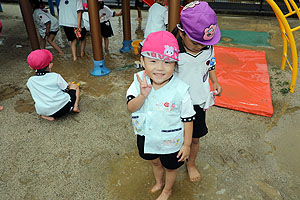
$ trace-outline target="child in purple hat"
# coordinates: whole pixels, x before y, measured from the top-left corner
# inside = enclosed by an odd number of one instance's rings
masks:
[[[71,83],[67,83],[61,76],[61,75],[51,71],[53,65],[52,60],[53,58],[51,53],[47,50],[44,49],[40,50],[31,51],[27,59],[29,66],[32,69],[36,72],[35,76],[30,77],[27,82],[27,86],[35,103],[36,112],[44,119],[52,121],[70,112],[71,111],[76,112],[80,112],[79,107],[78,109],[80,91],[78,85]]]
[[[193,124],[193,137],[191,147],[191,153],[186,165],[188,170],[190,181],[194,182],[200,179],[200,174],[195,165],[195,162],[199,148],[199,139],[207,134],[208,131],[205,120],[205,111],[209,106],[213,105],[214,101],[210,99],[215,95],[220,96],[222,92],[222,88],[218,82],[215,70],[216,60],[214,56],[214,50],[213,46],[219,42],[221,36],[219,28],[217,24],[217,16],[213,9],[209,6],[207,2],[199,1],[195,1],[186,5],[182,10],[180,19],[181,21],[173,31],[173,33],[177,38],[179,45],[179,62],[178,77],[189,85],[190,85],[190,92],[192,100],[196,113],[195,120]],[[209,83],[209,78],[212,83],[212,92]]]
[[[175,37],[169,32],[165,31],[157,31],[149,34],[143,45],[140,59],[145,70],[135,74],[133,82],[129,88],[126,95],[127,97],[128,109],[132,114],[132,122],[134,127],[134,131],[137,136],[137,144],[140,156],[146,160],[151,160],[156,183],[151,190],[152,194],[163,189],[157,200],[168,199],[171,194],[173,185],[176,178],[178,168],[183,165],[185,160],[189,157],[192,137],[193,117],[195,113],[193,107],[189,93],[189,86],[178,78],[174,73],[174,69],[177,67],[178,57],[178,44]],[[166,175],[164,179],[164,172]]]

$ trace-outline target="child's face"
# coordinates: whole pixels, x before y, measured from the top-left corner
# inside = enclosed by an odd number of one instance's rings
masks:
[[[188,37],[189,36],[183,33],[184,32],[179,31],[180,36],[182,39],[184,45],[188,52],[195,53],[196,53],[200,52],[202,48],[206,46],[206,45],[201,44],[192,40]]]
[[[170,78],[173,74],[175,65],[175,62],[165,61],[160,60],[146,57],[141,57],[141,62],[142,62],[145,69],[145,73],[147,74],[150,79],[152,79],[153,83],[152,83],[155,88],[155,86],[159,86],[161,87],[167,83]],[[144,64],[143,62],[144,60]]]

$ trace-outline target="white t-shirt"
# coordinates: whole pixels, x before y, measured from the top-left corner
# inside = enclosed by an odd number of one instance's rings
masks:
[[[50,14],[43,11],[44,10],[39,9],[35,9],[33,13],[33,18],[40,34],[44,39],[46,35],[46,26],[49,22],[50,24],[50,31],[54,32],[58,31],[59,27],[59,24],[57,19]]]
[[[146,38],[150,33],[158,31],[164,31],[166,30],[166,26],[168,23],[168,12],[167,8],[162,5],[158,3],[154,3],[149,9],[148,14],[147,24],[145,29],[144,38]]]
[[[203,108],[207,99],[210,94],[209,74],[210,62],[214,57],[214,51],[213,46],[207,46],[195,55],[186,52],[181,41],[182,40],[178,40],[180,52],[179,53],[178,72],[176,73],[178,77],[190,86],[190,93],[193,105],[200,105],[201,108]]]
[[[63,91],[68,87],[68,83],[61,77],[61,75],[53,72],[40,76],[31,76],[27,82],[27,86],[29,89],[32,97],[34,101],[37,114],[42,115],[49,116],[55,113],[65,106],[70,100],[69,94]]]
[[[60,26],[73,27],[77,27],[78,24],[77,19],[77,11],[83,11],[83,9],[82,0],[62,0],[64,1],[60,1],[59,8],[59,24]],[[85,27],[84,26],[84,23],[82,19],[81,24],[81,28]]]
[[[192,106],[191,108],[192,103],[191,99],[190,94],[189,92],[186,92],[183,98],[182,103],[181,115],[180,117],[184,119],[185,118],[189,118],[194,116],[195,112],[193,108]],[[140,92],[138,91],[137,90],[134,82],[133,82],[128,89],[126,95],[127,99],[129,99],[129,100],[138,96]],[[148,79],[148,76],[147,77]]]
[[[104,4],[104,8],[99,10],[100,23],[102,23],[109,20],[110,18],[114,16],[114,11],[113,11],[108,7],[105,5]],[[104,16],[101,15],[105,14],[104,15]]]

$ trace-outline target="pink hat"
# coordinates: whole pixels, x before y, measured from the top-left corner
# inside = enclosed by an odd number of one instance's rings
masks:
[[[51,52],[45,49],[39,49],[31,52],[28,56],[27,61],[29,65],[32,69],[37,70],[42,69],[48,66],[51,62],[53,58]]]
[[[159,32],[154,32],[149,34],[145,40],[145,41],[142,48],[141,54],[146,57],[162,60],[167,61],[178,61],[178,53],[179,49],[177,41],[175,37],[170,32],[166,31],[157,31]]]
[[[195,1],[186,5],[182,10],[180,19],[185,33],[186,33],[191,40],[195,41],[204,45],[214,45],[218,43],[221,37],[220,29],[217,24],[217,18],[216,14],[213,9],[209,6],[207,2],[201,1]]]

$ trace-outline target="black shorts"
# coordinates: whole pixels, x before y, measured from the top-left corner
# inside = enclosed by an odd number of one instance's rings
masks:
[[[71,27],[69,27],[63,26],[64,31],[67,37],[68,41],[72,41],[76,39],[77,39],[76,35],[74,31],[77,28]],[[81,35],[82,36],[78,39],[81,41],[84,40],[87,32],[85,28],[82,28]]]
[[[139,154],[143,159],[148,160],[153,160],[157,158],[160,158],[160,160],[163,166],[167,169],[168,169],[172,170],[177,169],[183,165],[185,163],[183,162],[178,162],[179,159],[176,157],[179,151],[174,153],[168,154],[145,154],[144,152],[144,148],[145,136],[143,136],[137,135],[137,145],[139,152]]]
[[[113,32],[110,21],[109,20],[101,23],[100,22],[101,27],[101,31],[102,37],[108,38],[109,37],[113,36]]]
[[[193,122],[193,138],[199,138],[204,136],[208,133],[208,129],[206,125],[205,116],[205,111],[203,111],[203,107],[202,109],[199,105],[194,105],[194,109],[196,113],[195,116],[195,120]]]
[[[57,35],[58,31],[50,31],[49,34]]]
[[[70,96],[71,100],[62,108],[58,111],[52,115],[50,117],[56,118],[55,119],[60,117],[68,113],[73,110],[74,105],[76,100],[76,90],[72,89],[71,88],[68,92],[68,93]]]
[[[140,0],[136,0],[135,3],[135,8],[139,8],[137,7],[142,8],[143,8],[144,2]]]

